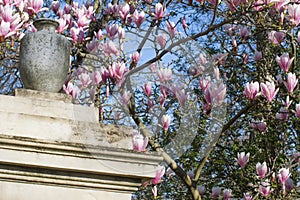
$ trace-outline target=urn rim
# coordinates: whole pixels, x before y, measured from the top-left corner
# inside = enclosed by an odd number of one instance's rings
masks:
[[[47,24],[50,25],[53,25],[55,29],[59,26],[59,22],[55,21],[57,20],[46,18],[41,18],[34,20],[33,24],[37,29],[39,25],[40,26]]]

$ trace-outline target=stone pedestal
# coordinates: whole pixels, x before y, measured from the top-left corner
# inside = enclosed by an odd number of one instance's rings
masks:
[[[47,93],[25,90],[16,90],[16,96],[6,96],[0,95],[0,200],[51,200],[55,199],[72,200],[130,200],[132,194],[142,182],[155,176],[156,166],[163,160],[159,155],[151,153],[139,153],[131,151],[131,129],[109,125],[99,125],[97,109],[72,104],[68,96],[63,94]]]

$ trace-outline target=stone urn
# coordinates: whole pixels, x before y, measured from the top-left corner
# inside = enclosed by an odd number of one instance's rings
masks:
[[[22,38],[20,46],[20,60],[19,67],[21,78],[26,89],[30,89],[49,92],[59,92],[61,89],[66,79],[67,73],[69,68],[70,56],[70,44],[68,40],[63,36],[56,33],[55,31],[59,24],[57,21],[49,19],[38,19],[32,24],[37,28],[37,32],[28,33]]]

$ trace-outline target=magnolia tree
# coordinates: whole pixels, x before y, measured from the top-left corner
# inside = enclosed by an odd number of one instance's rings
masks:
[[[132,199],[243,199],[293,199],[300,198],[299,177],[300,142],[299,131],[300,105],[299,78],[300,70],[298,57],[300,37],[297,26],[300,22],[300,6],[298,2],[286,0],[266,1],[259,0],[255,1],[240,0],[230,1],[154,1],[150,0],[138,1],[106,1],[82,2],[62,1],[44,2],[40,0],[0,0],[0,38],[1,46],[0,91],[4,94],[12,94],[14,88],[23,86],[19,78],[18,65],[19,41],[26,32],[35,32],[34,19],[44,17],[56,19],[59,23],[57,33],[65,35],[70,41],[71,49],[71,61],[69,75],[61,90],[72,96],[74,103],[82,104],[99,108],[100,123],[112,123],[134,127],[133,137],[133,150],[138,152],[157,151],[163,156],[164,162],[158,167],[155,178],[142,184],[140,191],[133,195]]]

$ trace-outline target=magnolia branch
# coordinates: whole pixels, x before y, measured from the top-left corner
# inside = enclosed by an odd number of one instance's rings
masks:
[[[131,70],[125,74],[125,79],[138,72],[144,69],[153,63],[154,63],[158,60],[159,60],[165,55],[170,52],[174,47],[179,46],[179,45],[196,39],[202,36],[206,35],[211,32],[221,27],[226,24],[233,22],[242,15],[245,13],[241,13],[241,14],[231,19],[225,20],[222,22],[218,24],[213,25],[208,27],[207,30],[198,33],[189,37],[181,39],[176,42],[172,43],[168,48],[164,50],[156,56],[140,66],[135,68]]]

